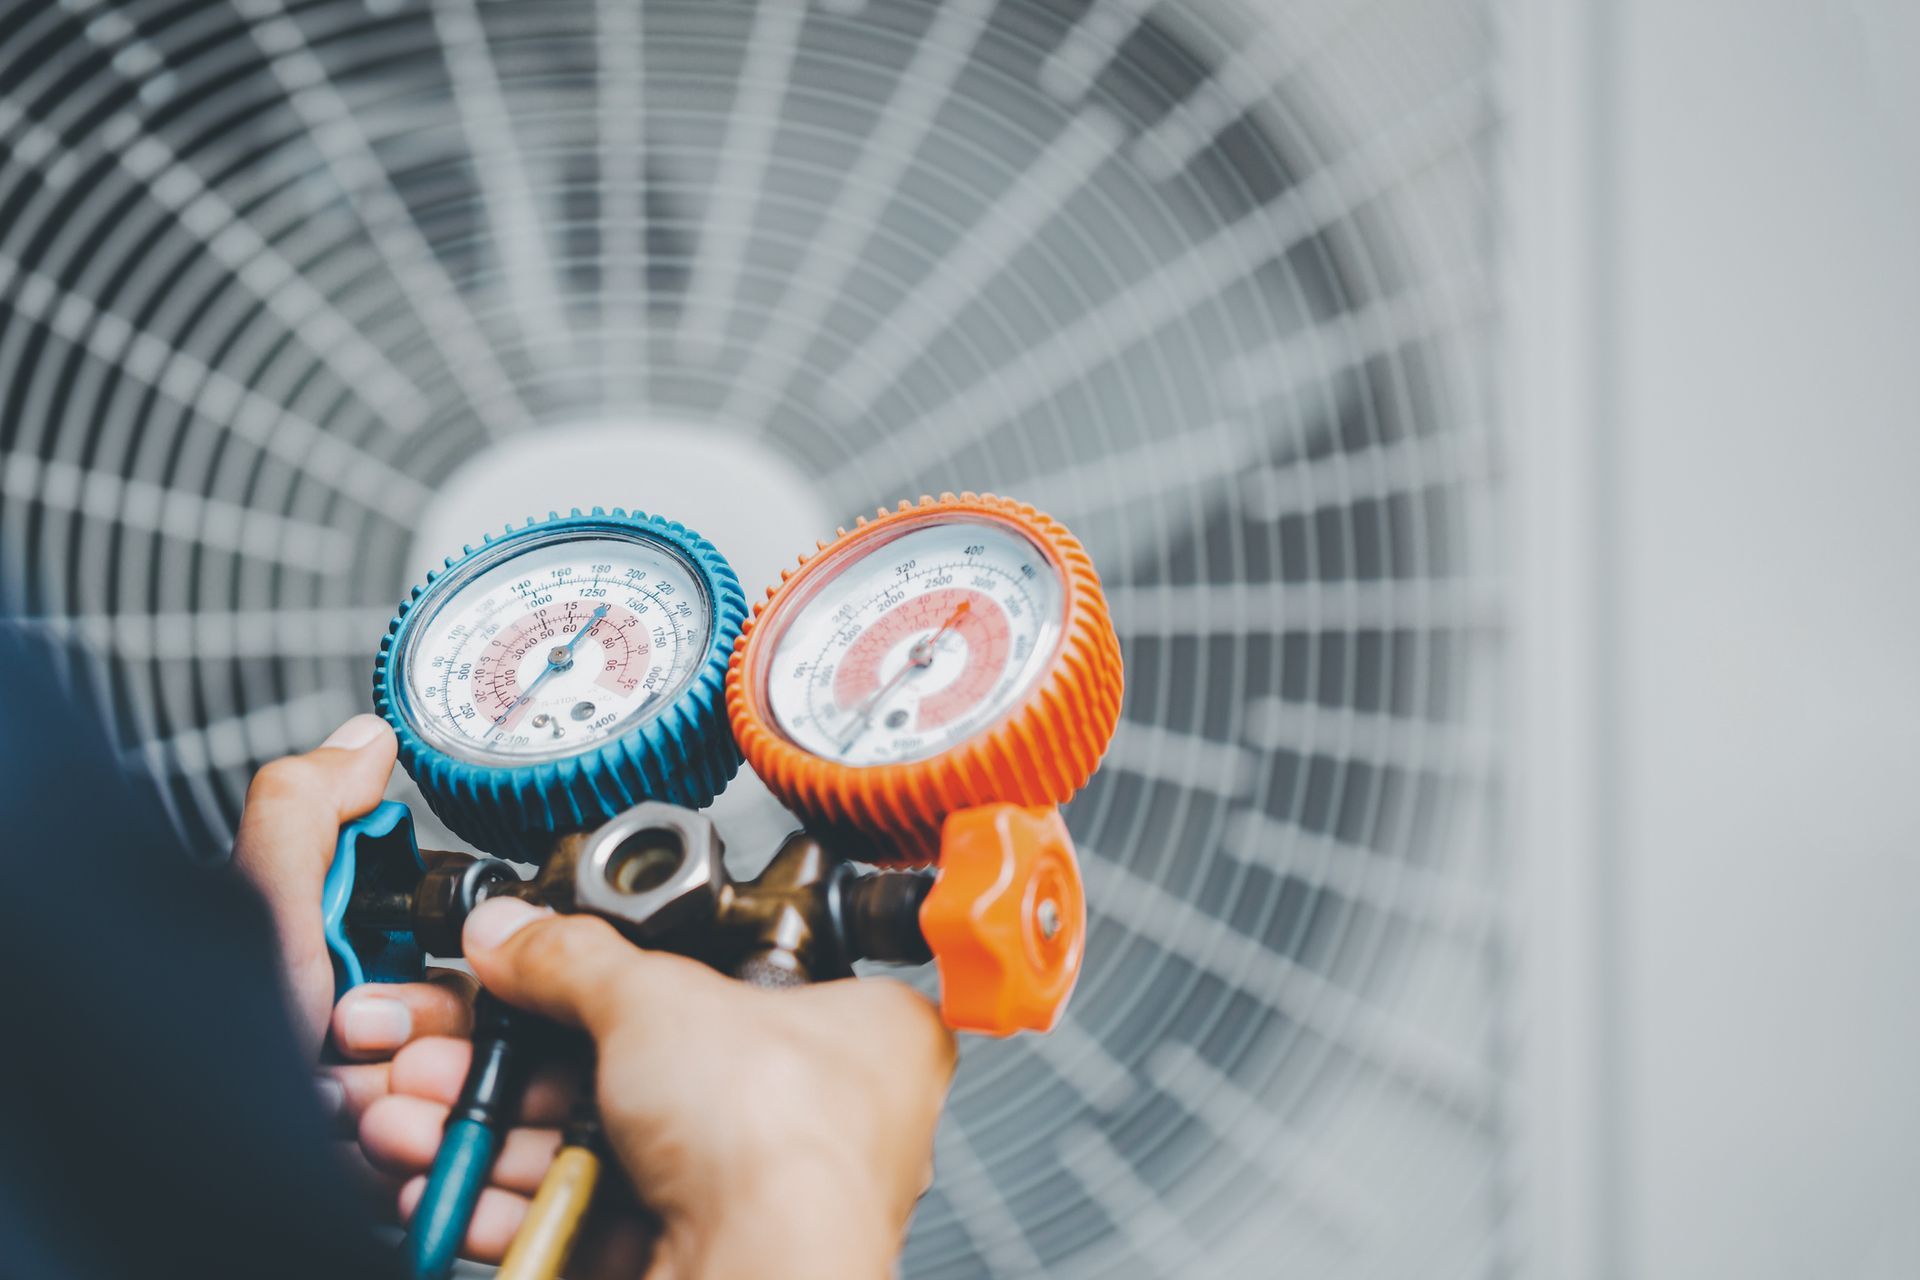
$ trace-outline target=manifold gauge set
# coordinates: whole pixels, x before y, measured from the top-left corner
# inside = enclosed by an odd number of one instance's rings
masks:
[[[1033,508],[1001,497],[968,494],[901,503],[821,544],[750,610],[722,553],[695,531],[657,516],[598,509],[532,521],[454,556],[400,607],[374,665],[374,704],[398,734],[401,761],[442,823],[487,856],[418,850],[408,809],[390,801],[343,828],[322,900],[339,992],[364,981],[417,979],[428,955],[456,957],[464,919],[484,899],[508,895],[606,919],[638,945],[684,953],[760,986],[781,987],[849,976],[856,961],[937,966],[942,1016],[954,1029],[999,1036],[1052,1028],[1072,991],[1081,963],[1087,912],[1074,848],[1058,810],[1095,771],[1118,722],[1122,683],[1119,647],[1093,564],[1071,532]],[[408,1231],[415,1275],[447,1275],[529,1071],[554,1044],[544,1028],[483,993],[476,1004],[473,1066]],[[587,1213],[602,1163],[597,1118],[580,1112],[501,1269],[508,1279],[559,1275]],[[751,881],[728,874],[721,835],[703,813],[745,760],[801,823]]]

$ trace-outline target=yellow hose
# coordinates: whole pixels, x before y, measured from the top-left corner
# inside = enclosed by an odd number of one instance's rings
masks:
[[[498,1280],[554,1280],[562,1274],[586,1219],[600,1174],[601,1160],[586,1146],[565,1146],[557,1153],[498,1272]]]

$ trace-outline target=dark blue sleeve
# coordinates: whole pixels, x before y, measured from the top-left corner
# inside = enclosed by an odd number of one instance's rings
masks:
[[[237,874],[196,866],[176,839],[154,792],[121,772],[95,714],[63,694],[48,653],[0,620],[0,991],[5,991],[0,1049],[0,1271],[37,1277],[224,1276],[338,1277],[387,1274],[391,1267],[356,1191],[336,1159],[278,986],[273,936],[263,907]]]

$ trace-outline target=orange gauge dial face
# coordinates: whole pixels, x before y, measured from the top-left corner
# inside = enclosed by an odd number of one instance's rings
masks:
[[[771,593],[744,632],[728,677],[729,710],[743,753],[773,792],[806,820],[855,834],[865,855],[881,861],[925,861],[946,813],[973,803],[1061,804],[1092,774],[1117,722],[1121,678],[1118,647],[1092,564],[1070,532],[1030,507],[992,496],[948,495],[880,514],[827,544]]]
[[[895,535],[840,550],[820,565],[809,590],[787,607],[759,675],[775,727],[791,742],[822,758],[858,766],[922,760],[940,753],[1001,719],[1028,693],[1054,656],[1064,618],[1060,574],[1046,552],[1016,527],[994,520],[928,518],[903,524]]]

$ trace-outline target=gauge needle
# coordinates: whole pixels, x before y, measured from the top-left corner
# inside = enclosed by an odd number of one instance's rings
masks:
[[[890,679],[864,701],[856,713],[859,721],[839,746],[840,754],[844,756],[867,730],[878,707],[890,693],[915,673],[932,665],[938,644],[970,608],[970,601],[963,600],[936,631],[915,642],[909,650],[906,664]]]
[[[584,625],[566,642],[549,650],[547,657],[548,664],[527,687],[494,721],[484,737],[492,737],[549,677],[571,666],[575,646],[608,612],[609,606],[604,603],[597,607]]]

